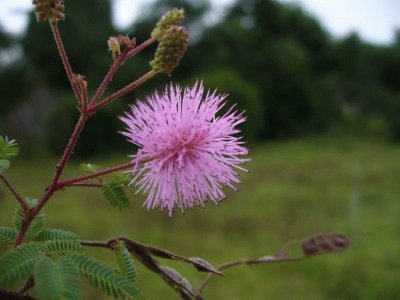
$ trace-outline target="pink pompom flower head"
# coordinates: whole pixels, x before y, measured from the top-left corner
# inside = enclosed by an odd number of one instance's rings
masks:
[[[179,207],[183,213],[185,209],[203,205],[208,198],[216,204],[225,198],[223,187],[228,186],[235,190],[234,183],[241,183],[237,177],[237,170],[246,171],[241,165],[250,159],[240,157],[249,153],[240,137],[235,136],[241,132],[236,126],[246,120],[243,114],[234,110],[234,106],[222,115],[216,115],[226,103],[226,95],[208,92],[204,95],[203,83],[197,83],[192,87],[181,88],[177,85],[169,85],[163,94],[155,93],[147,98],[147,101],[139,101],[134,105],[120,119],[127,125],[127,129],[121,133],[127,137],[128,141],[140,147],[137,154],[133,156],[134,170],[128,171],[133,173],[134,177],[130,183],[138,188],[137,192],[142,191],[149,194],[144,204],[148,210],[155,208],[167,209],[170,217],[175,206]]]

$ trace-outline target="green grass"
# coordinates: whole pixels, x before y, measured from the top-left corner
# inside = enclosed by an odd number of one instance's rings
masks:
[[[82,239],[106,239],[120,235],[124,235],[142,242],[155,245],[183,255],[201,257],[216,265],[225,261],[246,257],[255,257],[276,253],[286,241],[322,232],[339,232],[349,235],[352,241],[351,248],[346,252],[313,258],[302,262],[244,266],[227,270],[224,278],[214,278],[205,291],[205,299],[400,299],[398,280],[400,276],[400,147],[347,140],[330,141],[322,140],[294,141],[260,145],[252,149],[253,162],[248,164],[250,174],[242,174],[243,183],[239,192],[229,192],[227,200],[218,207],[209,203],[206,208],[192,210],[183,215],[178,212],[170,219],[165,212],[153,211],[147,213],[142,207],[143,197],[132,196],[132,209],[123,212],[113,209],[102,197],[100,191],[93,189],[72,189],[58,193],[46,208],[48,226],[64,228],[77,232]],[[20,159],[10,169],[8,175],[29,197],[39,197],[52,173],[55,160],[24,161]],[[147,299],[179,299],[173,290],[152,273],[138,264],[138,286]],[[0,186],[0,224],[8,224],[16,203],[4,186]],[[192,267],[163,260],[162,263],[174,267],[197,287],[205,274],[196,272]],[[106,250],[96,250],[94,254],[114,264],[112,254]],[[79,174],[77,159],[68,168],[66,177]],[[92,289],[88,289],[85,299],[107,299]],[[112,158],[100,162],[96,160],[90,161],[105,166],[112,165]]]

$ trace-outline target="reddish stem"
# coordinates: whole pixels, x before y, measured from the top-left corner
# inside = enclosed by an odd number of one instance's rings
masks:
[[[56,44],[60,54],[61,59],[63,64],[69,80],[76,97],[79,103],[83,103],[82,102],[81,96],[77,87],[74,81],[74,74],[73,72],[67,56],[66,52],[56,21],[50,21],[50,26],[53,33]]]
[[[73,187],[93,187],[98,188],[102,186],[102,184],[98,183],[86,182],[82,182],[84,183],[73,183],[68,185],[68,186]]]
[[[27,216],[29,212],[29,207],[27,203],[25,201],[23,196],[17,191],[15,187],[7,178],[2,175],[0,175],[0,177],[18,201],[22,207],[24,212],[24,215]]]
[[[82,115],[79,119],[74,130],[65,150],[59,162],[56,166],[56,170],[50,185],[46,192],[35,207],[31,209],[27,216],[26,216],[15,242],[15,246],[18,246],[22,241],[30,225],[33,220],[57,189],[59,179],[70,157],[86,121],[87,117]]]
[[[57,184],[56,189],[61,189],[65,187],[73,185],[79,182],[81,182],[90,179],[95,178],[112,173],[126,169],[127,169],[133,166],[133,162],[129,162],[124,164],[108,168],[105,169],[100,171],[91,173],[86,175],[84,175],[66,180],[65,181],[61,181]]]
[[[114,62],[104,79],[97,90],[95,94],[90,102],[90,104],[95,104],[104,92],[106,88],[111,81],[113,77],[118,70],[121,65],[126,61],[126,57],[128,50],[129,49],[125,49],[120,55]]]
[[[153,70],[151,70],[139,78],[135,81],[131,83],[126,86],[100,102],[89,106],[88,111],[87,109],[88,114],[91,114],[95,112],[99,109],[107,105],[113,101],[121,97],[129,92],[133,90],[157,74],[157,72]]]
[[[150,38],[136,47],[128,52],[126,56],[126,60],[132,57],[140,52],[144,49],[146,48],[155,42],[156,42],[156,39],[154,38]]]
[[[95,94],[90,102],[90,104],[95,104],[99,99],[104,92],[108,85],[112,80],[113,77],[118,70],[126,61],[146,48],[152,44],[157,40],[153,38],[149,38],[149,39],[139,45],[133,49],[132,50],[126,49],[120,54],[113,64],[105,77],[103,81],[100,85]]]

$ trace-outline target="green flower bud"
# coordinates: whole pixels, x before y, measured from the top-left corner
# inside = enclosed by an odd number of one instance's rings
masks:
[[[65,19],[64,10],[64,4],[63,6],[60,0],[32,0],[33,5],[35,5],[35,11],[36,17],[38,22],[43,22],[48,20],[55,21],[62,21]]]
[[[184,10],[175,8],[166,13],[158,22],[156,26],[153,30],[151,34],[151,38],[155,38],[159,41],[161,40],[167,30],[172,26],[177,26],[182,24],[183,23],[184,15]]]
[[[180,26],[171,26],[165,33],[159,44],[153,61],[149,62],[154,71],[159,72],[163,72],[169,75],[179,64],[182,58],[186,51],[188,43],[188,33],[184,27]]]

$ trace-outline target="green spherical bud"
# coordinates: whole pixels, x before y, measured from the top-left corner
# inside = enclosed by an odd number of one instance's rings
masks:
[[[177,26],[182,24],[184,19],[184,10],[175,8],[166,13],[158,22],[156,26],[153,30],[151,34],[151,37],[155,38],[159,41],[161,40],[167,30],[172,26]]]
[[[179,64],[182,58],[186,51],[189,39],[188,37],[188,33],[184,27],[180,26],[171,26],[165,33],[159,44],[153,61],[149,62],[155,72],[163,72],[169,75]]]

